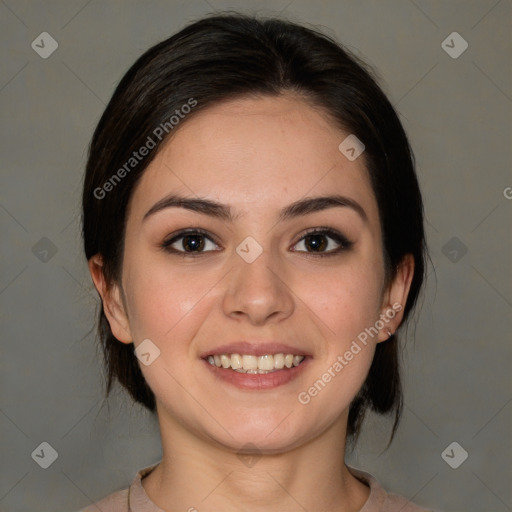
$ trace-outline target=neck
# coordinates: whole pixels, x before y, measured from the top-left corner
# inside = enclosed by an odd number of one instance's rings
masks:
[[[150,499],[163,510],[177,510],[207,512],[221,510],[228,512],[237,512],[241,510],[290,512],[302,509],[311,512],[323,512],[327,510],[339,512],[355,512],[360,510],[369,497],[369,488],[350,473],[344,462],[346,426],[346,419],[334,424],[320,436],[296,448],[281,453],[248,455],[243,456],[210,440],[201,438],[182,428],[180,424],[159,413],[163,453],[162,461],[153,472],[143,480],[143,486]]]

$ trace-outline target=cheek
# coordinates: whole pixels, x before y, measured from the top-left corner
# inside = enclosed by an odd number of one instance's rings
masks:
[[[327,336],[337,348],[341,348],[348,341],[357,336],[360,332],[374,324],[378,318],[381,300],[381,274],[377,265],[359,266],[347,266],[336,270],[317,274],[314,279],[302,280],[300,295],[305,298],[305,303],[323,322],[327,328]]]
[[[379,318],[381,285],[382,276],[378,262],[374,263],[369,261],[367,265],[362,264],[340,267],[337,271],[318,275],[316,279],[308,281],[300,295],[307,297],[306,305],[321,319],[324,326],[325,350],[318,373],[313,381],[304,383],[303,394],[298,397],[300,403],[313,405],[310,411],[320,415],[325,413],[325,403],[332,403],[332,409],[329,418],[333,417],[349,405],[363,384],[369,371],[374,356],[376,341],[376,331],[371,329]]]
[[[169,265],[163,265],[158,262],[151,262],[144,266],[151,270],[145,272],[140,270],[136,265],[127,265],[125,276],[128,313],[130,320],[130,326],[136,340],[147,338],[158,340],[163,343],[169,337],[176,339],[174,332],[188,316],[194,316],[208,300],[208,291],[213,289],[217,280],[205,273],[177,271]]]
[[[348,409],[350,404],[361,388],[368,374],[375,352],[376,336],[368,333],[379,317],[380,296],[380,277],[378,267],[352,268],[334,273],[329,273],[314,280],[315,286],[305,285],[300,295],[307,297],[306,305],[321,321],[325,343],[325,349],[314,376],[304,382],[300,393],[297,397],[299,403],[304,406],[304,413],[320,419],[318,427],[329,424],[343,411]]]

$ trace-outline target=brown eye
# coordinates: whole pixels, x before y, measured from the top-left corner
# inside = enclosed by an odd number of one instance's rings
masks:
[[[182,246],[187,252],[200,251],[204,248],[205,244],[203,235],[188,235],[182,238]]]
[[[162,247],[169,252],[188,254],[201,254],[201,253],[214,251],[219,249],[219,247],[211,238],[201,231],[194,230],[192,231],[182,231],[163,243]]]
[[[326,249],[328,245],[328,241],[326,241],[327,236],[323,235],[313,234],[314,235],[309,235],[305,237],[305,245],[308,250],[310,249],[315,252],[322,251]]]
[[[293,249],[298,252],[315,253],[319,256],[324,256],[333,255],[349,249],[354,244],[340,233],[332,230],[316,229],[304,235],[298,243],[293,247],[300,247],[300,249]]]

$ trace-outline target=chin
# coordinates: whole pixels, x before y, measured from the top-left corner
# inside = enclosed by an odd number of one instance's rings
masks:
[[[296,415],[291,411],[277,414],[257,417],[253,416],[248,420],[242,416],[245,421],[231,422],[225,426],[229,434],[222,430],[221,436],[216,438],[217,442],[227,448],[236,452],[255,452],[263,454],[283,453],[291,450],[302,444],[308,436],[306,431],[308,427],[302,422],[300,426],[291,419]]]

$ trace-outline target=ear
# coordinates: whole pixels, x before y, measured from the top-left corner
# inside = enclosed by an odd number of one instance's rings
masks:
[[[389,333],[394,334],[403,320],[404,310],[414,273],[414,259],[412,254],[406,254],[397,268],[396,274],[384,294],[381,308],[380,321],[384,324],[379,333],[377,342],[381,342],[385,341],[391,337]]]
[[[120,287],[116,284],[110,285],[106,281],[103,269],[103,263],[101,255],[97,254],[88,261],[89,270],[96,289],[101,296],[103,309],[109,323],[113,335],[120,341],[127,344],[132,343],[133,339],[131,335],[128,318],[126,313],[124,304],[122,300]]]

